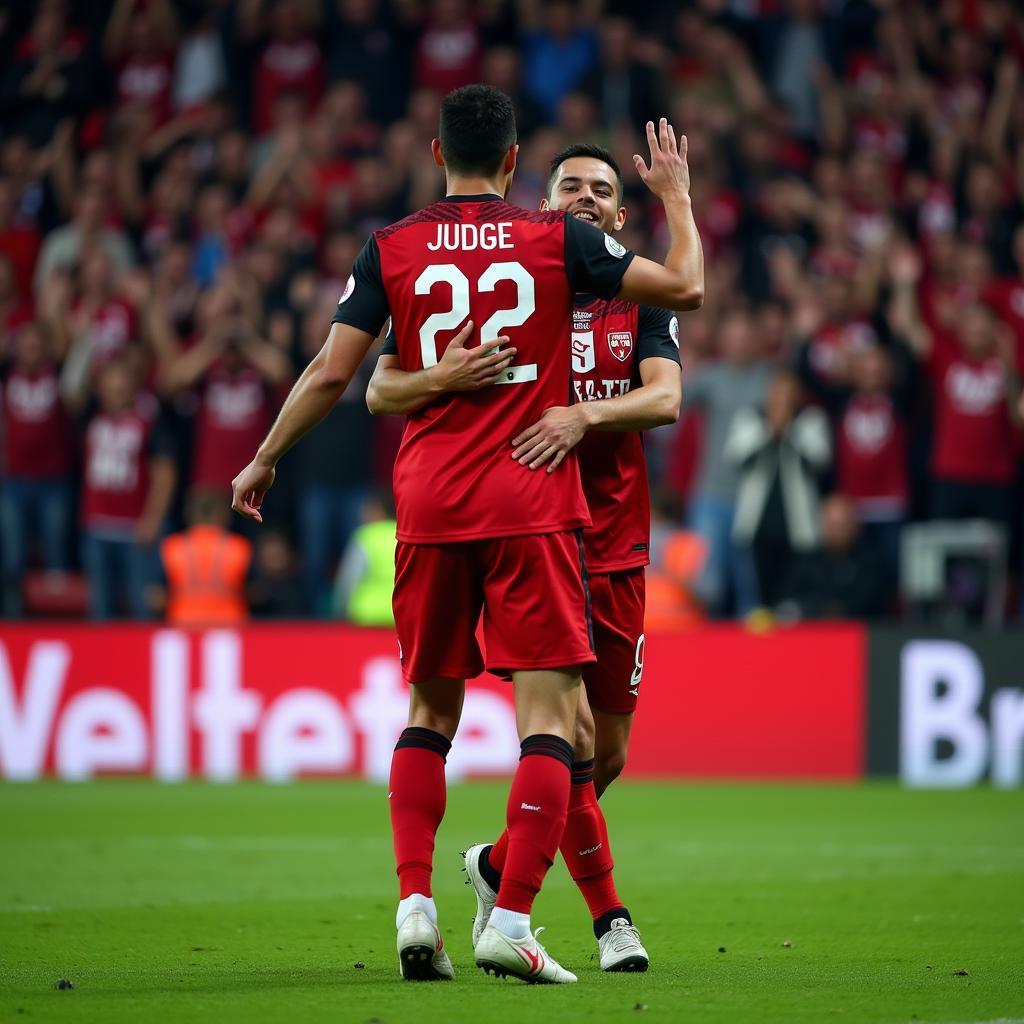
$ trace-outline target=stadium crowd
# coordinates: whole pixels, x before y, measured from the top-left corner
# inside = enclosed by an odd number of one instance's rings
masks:
[[[1011,533],[1011,572],[1021,561],[1024,332],[1024,17],[1012,0],[699,0],[691,2],[384,0],[41,0],[0,10],[0,364],[3,432],[0,531],[5,616],[47,609],[25,580],[82,571],[93,616],[151,617],[159,612],[159,540],[218,491],[228,504],[231,479],[250,458],[292,382],[319,347],[365,235],[436,199],[444,183],[429,155],[441,95],[473,80],[500,86],[516,103],[522,151],[511,200],[532,209],[546,190],[548,161],[569,141],[606,144],[625,171],[628,218],[619,240],[644,253],[665,249],[662,209],[631,170],[646,120],[665,112],[688,137],[693,203],[706,254],[706,303],[682,318],[684,416],[647,438],[660,538],[685,528],[702,544],[685,586],[707,615],[744,614],[765,606],[795,617],[898,615],[899,537],[908,521],[985,518]],[[369,417],[362,398],[373,362],[334,410],[283,462],[260,529],[233,523],[253,543],[253,612],[268,615],[331,614],[332,582],[350,535],[387,485],[402,423]]]

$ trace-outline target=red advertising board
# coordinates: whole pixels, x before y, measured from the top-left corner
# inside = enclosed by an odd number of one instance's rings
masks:
[[[306,775],[355,775],[385,779],[392,749],[405,720],[406,696],[392,633],[333,625],[297,624],[195,632],[133,626],[5,625],[0,633],[0,777],[29,779],[49,775],[79,779],[107,773],[137,773],[172,779],[194,776],[223,780],[249,775],[277,780]],[[679,635],[649,637],[628,771],[630,775],[849,779],[863,774],[866,634],[861,626],[800,627],[759,635],[731,625]],[[487,676],[470,683],[461,730],[448,763],[451,776],[505,774],[515,766],[518,750],[510,686]]]

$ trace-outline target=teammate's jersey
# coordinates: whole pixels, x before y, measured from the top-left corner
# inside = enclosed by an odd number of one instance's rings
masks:
[[[414,543],[437,543],[572,530],[590,524],[575,457],[553,474],[532,471],[511,459],[513,436],[538,420],[546,408],[568,404],[571,391],[571,360],[565,329],[577,291],[613,298],[633,255],[604,233],[561,212],[530,212],[492,196],[448,197],[371,236],[360,253],[333,320],[376,335],[391,314],[400,369],[412,372],[435,364],[469,317],[475,322],[471,344],[505,335],[518,352],[502,383],[476,391],[443,396],[408,417],[393,474],[399,540]]]
[[[590,431],[577,446],[583,487],[592,518],[592,527],[584,531],[585,557],[590,572],[605,573],[643,566],[649,563],[650,502],[642,436],[639,432]],[[572,331],[573,381],[576,401],[601,400],[620,396],[640,385],[639,364],[648,357],[663,357],[679,363],[678,320],[671,312],[613,299],[609,301],[579,295],[573,312]]]

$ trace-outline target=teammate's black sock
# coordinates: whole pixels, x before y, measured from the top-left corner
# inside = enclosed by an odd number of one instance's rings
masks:
[[[624,919],[632,926],[632,920],[628,910],[624,907],[619,907],[607,912],[595,921],[593,925],[595,936],[598,940],[611,929],[612,921],[620,919]]]
[[[489,862],[488,855],[492,848],[492,845],[487,845],[480,853],[478,862],[478,866],[481,876],[496,893],[500,887],[501,881],[501,873],[494,868]]]

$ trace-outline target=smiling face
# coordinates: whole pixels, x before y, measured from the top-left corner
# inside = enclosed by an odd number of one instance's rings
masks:
[[[607,163],[593,157],[570,157],[560,165],[549,187],[549,195],[541,203],[541,209],[565,210],[575,217],[600,228],[607,233],[619,230],[625,222],[626,210],[620,205],[615,172]]]

